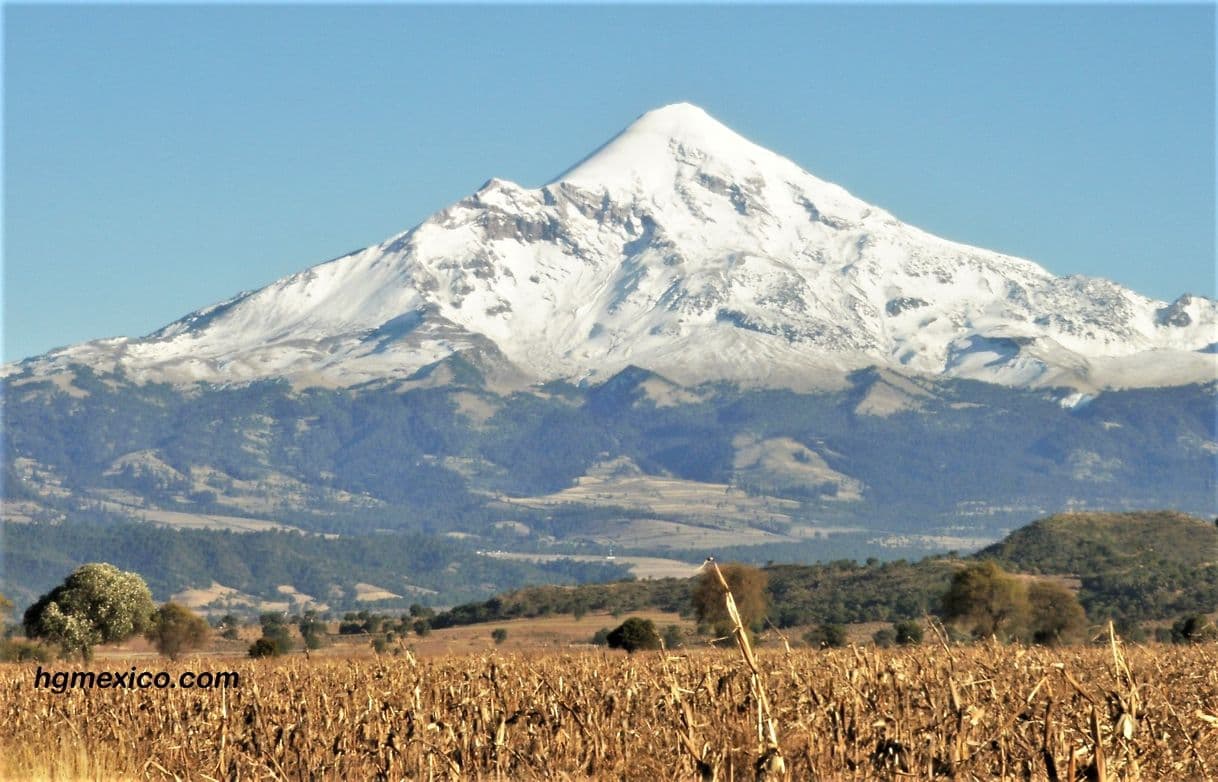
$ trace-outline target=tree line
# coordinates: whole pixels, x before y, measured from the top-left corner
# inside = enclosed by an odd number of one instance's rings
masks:
[[[143,635],[166,657],[175,658],[206,643],[212,631],[207,622],[185,607],[169,601],[157,606],[147,585],[139,575],[105,563],[93,563],[76,568],[61,584],[43,595],[23,614],[22,625],[26,638],[43,642],[43,647],[15,641],[6,620],[13,604],[0,595],[0,620],[5,624],[0,659],[47,658],[51,647],[61,656],[90,660],[95,646]],[[1091,624],[1078,596],[1059,579],[1015,575],[991,560],[969,563],[955,570],[934,609],[945,642],[985,639],[1043,645],[1063,645],[1086,641]],[[394,617],[366,611],[346,613],[338,624],[339,635],[367,635],[377,653],[411,633],[423,638],[436,628],[519,617],[530,603],[508,597],[438,613],[416,602],[407,613]],[[661,591],[667,610],[680,610],[696,619],[698,636],[711,643],[731,639],[735,623],[727,612],[722,584],[706,567],[701,575]],[[749,565],[728,564],[718,568],[733,597],[743,628],[752,635],[773,629],[787,641],[773,618],[771,572]],[[249,647],[250,657],[273,656],[292,650],[294,628],[308,650],[324,646],[329,635],[327,622],[317,611],[306,611],[296,618],[270,611],[258,617],[262,633]],[[630,651],[680,645],[687,640],[675,625],[660,632],[651,621],[631,616],[615,628],[602,628],[591,641]],[[1160,627],[1156,640],[1184,643],[1218,640],[1218,629],[1205,613],[1180,616],[1170,628]],[[651,594],[637,581],[602,586],[598,599],[577,596],[565,604],[577,617],[610,604],[609,598],[620,589],[637,611]],[[880,646],[921,643],[924,625],[915,617],[904,617],[873,633],[871,641]],[[847,628],[823,614],[801,638],[812,647],[842,646],[847,642]],[[228,614],[216,627],[225,638],[237,639],[238,618]],[[506,640],[506,629],[496,629],[496,644]]]

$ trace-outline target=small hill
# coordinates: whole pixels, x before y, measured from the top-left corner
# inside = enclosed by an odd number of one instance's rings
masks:
[[[1060,514],[1041,519],[1015,531],[1003,540],[977,552],[974,556],[981,559],[993,559],[1012,568],[1031,573],[1078,574],[1144,569],[1148,564],[1204,567],[1218,562],[1218,526],[1187,514],[1170,511],[1115,513],[1084,512]]]
[[[975,559],[993,559],[1008,569],[1030,573],[1076,576],[1081,582],[1080,599],[1093,622],[1110,618],[1122,623],[1173,618],[1185,613],[1214,611],[1218,604],[1218,526],[1195,517],[1172,511],[1116,513],[1066,513],[1038,520],[1016,531],[1003,540],[974,554]]]

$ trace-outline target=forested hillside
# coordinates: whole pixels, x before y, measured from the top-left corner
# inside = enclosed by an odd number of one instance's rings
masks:
[[[1039,520],[1011,534],[1004,540],[969,557],[934,556],[915,562],[841,561],[812,565],[767,565],[770,621],[780,628],[817,623],[840,624],[915,619],[937,610],[955,572],[970,562],[994,560],[1014,572],[1082,582],[1078,596],[1091,622],[1100,623],[1112,619],[1126,632],[1142,622],[1175,620],[1184,614],[1218,612],[1218,530],[1214,524],[1177,512],[1137,512],[1129,513],[1068,513]],[[514,591],[483,602],[456,607],[436,618],[437,626],[592,610],[627,612],[648,608],[689,611],[692,580],[665,580],[586,585],[577,587],[537,587]]]
[[[23,607],[56,584],[81,563],[102,561],[142,575],[159,601],[183,590],[221,584],[250,600],[235,609],[256,613],[260,600],[281,601],[288,594],[302,594],[333,608],[376,605],[403,607],[413,602],[449,604],[526,584],[596,582],[622,577],[626,570],[611,563],[562,560],[538,564],[485,557],[461,541],[431,535],[400,533],[331,538],[292,532],[233,533],[228,531],[176,530],[143,523],[68,522],[51,525],[3,524],[3,593]],[[372,584],[390,594],[377,603],[362,599],[358,584]]]
[[[3,380],[5,515],[13,520],[70,520],[89,507],[137,520],[157,511],[269,519],[315,531],[355,535],[381,529],[434,533],[456,531],[485,536],[502,519],[522,521],[536,538],[593,539],[605,532],[605,523],[657,519],[710,527],[803,535],[837,527],[990,540],[1028,519],[1079,503],[1102,508],[1175,507],[1203,514],[1214,510],[1214,384],[1109,392],[1065,407],[1061,390],[1020,390],[961,380],[899,380],[870,369],[853,374],[847,388],[819,393],[740,388],[719,383],[683,389],[650,372],[631,368],[595,387],[557,383],[504,396],[488,390],[476,369],[447,373],[448,384],[428,388],[426,376],[409,388],[295,389],[283,382],[190,388],[130,383],[77,366],[69,383],[16,375]],[[678,481],[681,492],[737,492],[732,508],[648,502],[636,492],[606,499],[556,496],[606,464],[625,464],[649,481]],[[549,509],[564,501],[572,512],[559,519]],[[511,498],[539,498],[536,502],[496,503]]]

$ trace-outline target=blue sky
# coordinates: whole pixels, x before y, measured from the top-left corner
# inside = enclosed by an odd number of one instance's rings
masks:
[[[649,108],[681,100],[697,103],[735,130],[912,223],[949,238],[1032,258],[1056,273],[1104,276],[1163,299],[1188,291],[1215,296],[1215,13],[1213,5],[1172,6],[492,6],[4,6],[4,359],[12,360],[85,339],[146,333],[192,310],[404,230],[495,176],[535,187],[564,170]]]

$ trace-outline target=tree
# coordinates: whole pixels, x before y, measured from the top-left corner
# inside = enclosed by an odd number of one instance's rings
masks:
[[[239,637],[239,627],[240,623],[238,619],[235,615],[229,613],[221,617],[218,626],[221,630],[221,637],[230,640],[237,640]]]
[[[610,628],[606,627],[602,627],[593,635],[590,642],[594,645],[599,646],[604,646],[608,644],[608,635],[612,632]]]
[[[1218,629],[1205,615],[1194,614],[1183,617],[1174,623],[1170,631],[1172,642],[1178,644],[1198,643],[1218,639]]]
[[[1083,639],[1087,626],[1086,614],[1074,593],[1058,583],[1047,581],[1035,581],[1027,588],[1028,612],[1028,636],[1033,643],[1048,645],[1061,645],[1074,643]]]
[[[90,563],[74,570],[62,584],[43,596],[25,612],[23,623],[27,637],[43,639],[58,644],[63,656],[79,653],[84,661],[91,660],[93,647],[98,644],[119,642],[144,631],[150,626],[155,607],[148,587],[138,574],[121,571],[112,565],[104,563]]]
[[[872,639],[875,645],[880,648],[888,648],[892,646],[896,643],[896,632],[891,628],[881,628],[873,633]]]
[[[735,563],[718,566],[731,591],[744,628],[755,631],[761,630],[761,624],[768,610],[767,574],[758,568]],[[729,618],[722,586],[711,563],[707,563],[693,590],[691,598],[693,608],[700,627],[708,627],[717,637],[732,635],[733,624]]]
[[[7,621],[14,605],[4,595],[0,594],[0,662],[10,662],[33,661],[45,662],[49,660],[50,656],[46,648],[24,641],[18,641],[11,638],[13,628],[8,626]]]
[[[248,649],[248,657],[255,658],[270,657],[279,656],[282,652],[277,646],[274,641],[264,636],[254,641]]]
[[[283,614],[270,612],[259,615],[262,628],[262,637],[273,643],[277,654],[283,654],[291,651],[294,645],[291,636],[289,627],[286,623]]]
[[[327,638],[327,625],[316,610],[311,609],[304,612],[297,622],[297,627],[307,649],[312,650],[319,649],[325,645]]]
[[[1022,581],[1007,573],[994,563],[989,561],[972,565],[956,573],[949,589],[942,599],[945,619],[974,638],[996,637],[1002,640],[1020,640],[1040,644],[1055,645],[1073,643],[1083,639],[1087,625],[1086,614],[1074,593],[1060,584],[1044,580]]]
[[[508,636],[508,631],[504,628],[495,628],[492,633],[492,638],[495,644],[499,645],[505,642]]]
[[[844,626],[838,624],[824,623],[805,633],[804,640],[811,646],[818,648],[833,648],[844,647],[848,641]]]
[[[8,620],[13,608],[13,602],[2,594],[0,594],[0,643],[7,642],[12,637],[13,629],[8,625]]]
[[[895,640],[898,645],[916,645],[921,643],[923,639],[923,629],[917,621],[913,620],[906,620],[894,624]]]
[[[991,560],[967,566],[955,574],[948,591],[942,599],[943,612],[947,621],[958,624],[975,638],[987,638],[993,635],[1005,641],[1022,635],[1028,612],[1027,595],[1021,584]]]
[[[635,617],[630,617],[607,635],[606,640],[609,647],[616,649],[623,649],[630,653],[639,650],[660,649],[660,637],[652,620]]]
[[[669,624],[664,628],[663,636],[664,648],[673,649],[682,645],[684,640],[684,634],[680,626],[673,624]]]
[[[146,637],[154,643],[159,652],[173,660],[177,659],[182,652],[198,648],[206,642],[209,634],[209,628],[206,621],[182,605],[171,602],[167,602],[155,611],[151,625],[146,631]]]

